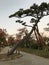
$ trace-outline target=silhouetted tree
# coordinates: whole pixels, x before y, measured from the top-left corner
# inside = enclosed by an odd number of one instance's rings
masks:
[[[49,15],[49,2],[48,4],[44,2],[42,3],[39,5],[38,5],[34,3],[29,9],[23,10],[24,9],[19,9],[19,11],[18,11],[13,14],[9,16],[9,18],[14,17],[18,17],[20,19],[15,22],[17,22],[25,26],[32,27],[31,31],[30,31],[26,37],[24,37],[24,38],[21,42],[21,44],[24,40],[28,39],[33,32],[34,30],[37,34],[39,39],[41,40],[42,38],[39,32],[38,25],[38,24],[43,17]],[[34,23],[33,26],[27,25],[26,22],[21,21],[20,18],[23,18],[28,16],[32,16],[31,21],[31,23]],[[43,42],[41,41],[40,40],[39,45],[43,45],[41,46],[45,45],[44,40]],[[9,55],[12,54],[13,51],[14,51],[17,46],[16,44],[15,48],[14,47],[12,51],[10,51]],[[20,42],[19,41],[19,43],[20,43]]]

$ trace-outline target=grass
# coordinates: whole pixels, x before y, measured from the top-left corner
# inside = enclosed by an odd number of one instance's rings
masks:
[[[39,56],[46,58],[49,58],[49,51],[47,50],[42,50],[29,48],[18,48],[19,50],[29,53]]]

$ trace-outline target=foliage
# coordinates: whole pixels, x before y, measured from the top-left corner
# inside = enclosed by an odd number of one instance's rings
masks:
[[[17,34],[16,35],[16,39],[19,40],[23,39],[23,38],[25,34],[26,28],[25,27],[23,28],[18,29],[19,33]]]
[[[0,46],[2,46],[6,45],[7,41],[6,40],[6,31],[1,29],[0,30]]]
[[[37,41],[32,39],[31,41],[30,39],[30,48],[34,49],[38,49],[38,46]]]
[[[44,49],[40,50],[41,49],[37,49],[27,48],[17,48],[20,49],[22,51],[32,54],[39,56],[46,58],[49,58],[49,51]]]
[[[13,46],[14,44],[14,37],[10,36],[9,38],[8,36],[8,44]]]
[[[9,18],[14,17],[18,17],[22,18],[20,17],[31,16],[37,18],[37,21],[39,17],[39,19],[46,15],[49,15],[49,2],[48,4],[44,2],[42,3],[40,4],[42,5],[38,5],[34,3],[30,8],[25,10],[21,9],[18,10],[20,11],[18,11],[13,14],[9,16]],[[17,20],[17,22],[18,22],[22,23],[23,21],[20,22],[20,20]],[[24,14],[26,16],[21,16]],[[46,14],[43,13],[46,12]],[[34,18],[33,17],[33,19],[34,19]]]

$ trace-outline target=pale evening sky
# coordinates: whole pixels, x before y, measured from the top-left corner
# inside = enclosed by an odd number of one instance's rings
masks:
[[[8,30],[6,31],[10,34],[12,34],[16,33],[17,29],[22,27],[22,26],[16,23],[15,24],[16,18],[11,18],[10,20],[9,15],[10,15],[14,13],[21,8],[25,8],[24,9],[28,8],[34,3],[40,4],[41,2],[45,2],[49,3],[49,0],[0,0],[0,28],[4,29],[3,28]],[[45,17],[44,17],[39,24],[39,27],[40,31],[43,31],[43,28],[47,26],[46,25],[49,21],[49,16]],[[27,17],[25,20],[24,18],[25,22],[27,18],[27,22],[28,21]],[[30,18],[29,17],[29,19],[30,19]],[[42,22],[43,22],[43,23],[42,24]]]

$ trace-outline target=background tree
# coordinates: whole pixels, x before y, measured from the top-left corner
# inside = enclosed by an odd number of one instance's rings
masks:
[[[14,46],[15,43],[14,42],[15,40],[13,39],[15,38],[11,36],[9,37],[8,38],[8,45],[10,46]]]
[[[47,45],[49,46],[49,37],[44,37],[44,41],[45,40]],[[47,25],[48,27],[45,27],[44,30],[49,32],[49,22]]]
[[[0,46],[2,46],[6,45],[7,41],[6,40],[6,33],[4,29],[0,29]]]
[[[45,27],[44,29],[45,31],[49,31],[49,22],[47,25],[48,27]]]
[[[25,34],[26,28],[22,28],[18,29],[19,33],[17,34],[16,35],[16,39],[20,40],[24,38],[23,37]]]

